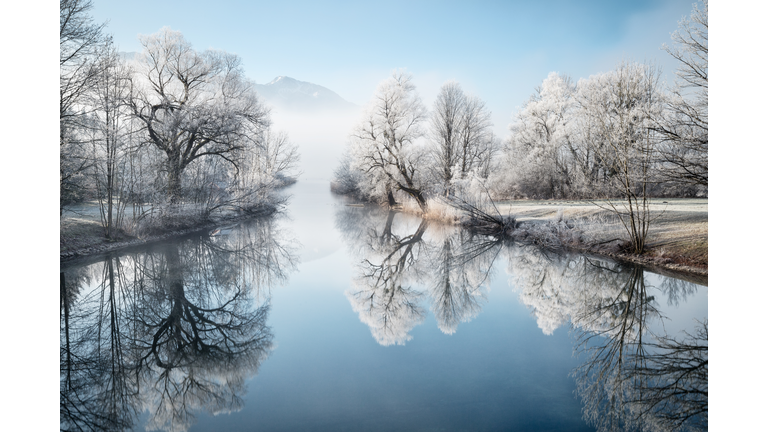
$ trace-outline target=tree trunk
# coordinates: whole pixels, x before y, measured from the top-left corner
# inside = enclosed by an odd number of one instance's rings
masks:
[[[388,204],[390,208],[394,207],[397,203],[394,196],[391,186],[391,185],[387,184],[386,189]]]
[[[176,161],[170,160],[168,164],[168,196],[170,204],[174,206],[179,203],[181,196],[181,177],[182,167],[179,166]]]

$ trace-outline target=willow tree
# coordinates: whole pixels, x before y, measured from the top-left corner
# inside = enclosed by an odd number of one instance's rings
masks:
[[[165,28],[155,34],[139,38],[144,48],[137,85],[137,91],[132,100],[133,114],[146,128],[148,141],[164,154],[167,173],[167,195],[171,205],[177,204],[182,196],[182,173],[193,162],[203,157],[219,158],[238,168],[240,156],[247,150],[258,146],[261,134],[268,125],[268,111],[258,98],[252,83],[244,75],[238,56],[220,51],[195,51],[181,33]]]

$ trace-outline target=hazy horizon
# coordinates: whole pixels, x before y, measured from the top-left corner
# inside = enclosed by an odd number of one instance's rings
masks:
[[[690,13],[693,2],[689,0],[639,2],[606,2],[572,3],[560,1],[534,5],[523,2],[486,2],[472,5],[453,2],[421,2],[414,4],[398,1],[381,4],[360,4],[353,2],[311,3],[220,2],[214,7],[201,2],[145,2],[118,3],[95,0],[92,14],[96,22],[109,22],[106,27],[121,51],[141,51],[137,35],[154,33],[165,26],[182,33],[195,49],[218,49],[237,54],[242,58],[246,74],[258,84],[265,84],[281,75],[326,87],[353,104],[364,106],[372,96],[378,83],[388,77],[392,70],[404,68],[411,74],[424,103],[430,109],[442,84],[449,80],[457,80],[467,93],[476,95],[485,101],[492,114],[495,135],[505,138],[512,116],[525,102],[550,71],[570,75],[575,80],[613,69],[620,60],[653,62],[662,67],[665,80],[672,82],[677,64],[660,46],[671,43],[670,34],[675,31],[679,20]]]

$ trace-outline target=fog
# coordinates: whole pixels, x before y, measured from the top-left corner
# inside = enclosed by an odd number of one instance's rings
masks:
[[[354,125],[359,119],[361,109],[353,110],[331,110],[298,112],[277,108],[272,109],[273,124],[275,129],[285,131],[289,134],[289,139],[298,146],[301,159],[299,163],[300,181],[330,181],[334,170],[344,150],[350,134]]]

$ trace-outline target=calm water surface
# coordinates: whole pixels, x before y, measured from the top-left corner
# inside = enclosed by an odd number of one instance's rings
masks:
[[[706,430],[708,288],[599,258],[565,254],[503,242],[373,206],[357,207],[329,194],[327,182],[299,183],[289,190],[293,197],[285,215],[224,227],[215,235],[197,235],[101,259],[96,262],[61,267],[61,427],[66,430],[271,431],[495,431],[500,430],[569,431],[685,428]]]

